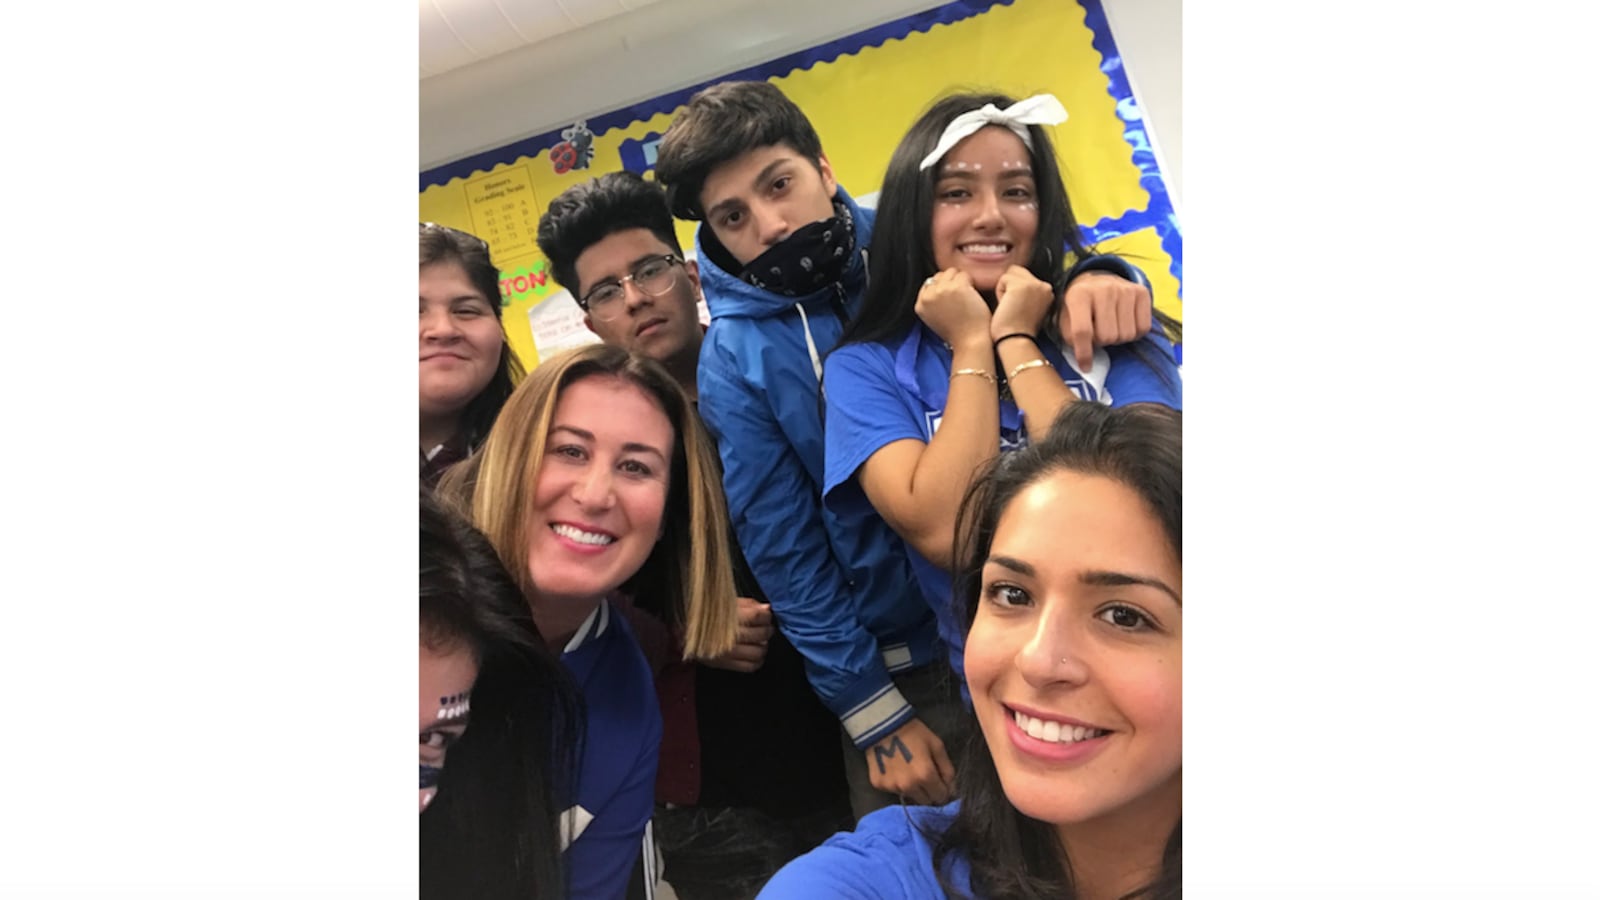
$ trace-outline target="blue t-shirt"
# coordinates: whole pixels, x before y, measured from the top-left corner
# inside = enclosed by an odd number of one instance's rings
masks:
[[[949,826],[959,808],[959,800],[942,807],[892,806],[875,811],[862,818],[853,832],[840,832],[810,852],[790,862],[767,883],[756,900],[814,900],[818,898],[845,898],[849,900],[927,900],[946,896],[934,872],[932,839]],[[954,855],[947,860],[947,875],[956,889],[970,894],[970,873],[967,859]]]
[[[861,466],[882,447],[904,438],[930,443],[942,420],[952,369],[952,352],[935,333],[919,322],[902,338],[890,343],[853,343],[836,348],[825,360],[825,503],[838,510],[855,510],[870,505],[855,476]],[[1182,409],[1181,377],[1169,341],[1154,332],[1142,341],[1096,350],[1096,363],[1083,374],[1054,341],[1041,341],[1040,352],[1080,400],[1120,406],[1147,401]],[[965,636],[955,607],[950,576],[908,545],[908,553],[922,593],[937,617],[940,636],[949,648],[951,665],[965,687],[962,651]],[[1001,453],[1026,447],[1029,429],[1014,401],[1001,397],[999,420]]]
[[[614,611],[607,600],[585,621],[563,651],[561,661],[574,677],[585,702],[586,727],[576,803],[569,807],[561,823],[568,873],[568,896],[577,900],[624,898],[635,863],[645,854],[648,878],[653,879],[653,840],[647,829],[653,812],[662,724],[652,671],[624,617]]]

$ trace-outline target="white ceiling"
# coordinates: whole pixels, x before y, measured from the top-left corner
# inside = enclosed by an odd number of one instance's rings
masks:
[[[420,0],[419,163],[424,170],[682,88],[936,6],[941,0]]]
[[[579,28],[619,16],[662,0],[419,0],[420,26],[420,77],[425,79],[526,46],[535,45]]]

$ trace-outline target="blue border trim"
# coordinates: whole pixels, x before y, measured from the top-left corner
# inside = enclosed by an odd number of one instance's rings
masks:
[[[996,7],[1012,5],[1013,0],[958,0],[934,9],[912,15],[830,42],[715,78],[669,94],[661,95],[643,103],[615,110],[586,121],[588,129],[598,136],[610,130],[672,111],[685,104],[694,93],[715,83],[738,80],[764,80],[784,76],[895,39],[902,39],[915,32],[925,32],[939,24],[950,24],[976,16]],[[489,172],[497,165],[511,163],[521,157],[537,157],[563,140],[559,128],[422,172],[419,192],[436,185],[444,185],[456,178],[468,178],[480,172]]]
[[[1182,297],[1182,237],[1180,228],[1144,126],[1142,113],[1134,98],[1100,0],[1078,0],[1086,14],[1086,24],[1093,35],[1093,46],[1102,56],[1101,70],[1108,78],[1108,93],[1116,102],[1117,115],[1124,123],[1124,139],[1132,148],[1132,160],[1140,172],[1140,183],[1148,192],[1150,200],[1146,210],[1129,212],[1114,220],[1103,220],[1083,229],[1092,242],[1149,227],[1155,227],[1163,249],[1172,259],[1171,274],[1178,280],[1180,301]]]

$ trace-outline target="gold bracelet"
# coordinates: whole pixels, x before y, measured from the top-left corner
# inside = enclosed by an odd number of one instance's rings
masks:
[[[997,384],[995,377],[984,369],[972,368],[964,368],[952,371],[951,378],[961,375],[972,375],[979,376],[987,380],[992,384]]]
[[[1033,368],[1050,365],[1045,359],[1034,359],[1020,364],[1009,372],[1007,376],[1008,381],[1012,381],[1023,371]]]

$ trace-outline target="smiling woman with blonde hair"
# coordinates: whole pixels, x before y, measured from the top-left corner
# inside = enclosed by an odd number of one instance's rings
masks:
[[[438,489],[487,536],[531,606],[534,622],[578,682],[589,710],[578,795],[570,806],[567,858],[570,897],[622,897],[636,863],[653,880],[653,845],[648,835],[662,725],[650,666],[620,606],[630,603],[656,617],[681,638],[685,658],[714,658],[733,648],[737,632],[736,601],[724,503],[718,487],[715,454],[683,392],[659,364],[609,345],[592,345],[552,357],[534,370],[509,398],[479,452],[446,473]]]

